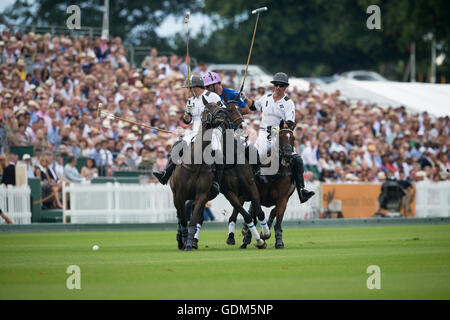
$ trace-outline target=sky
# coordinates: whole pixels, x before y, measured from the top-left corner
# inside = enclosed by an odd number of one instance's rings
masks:
[[[176,19],[172,16],[168,16],[161,26],[156,30],[158,35],[161,37],[165,37],[173,35],[179,32],[185,33],[186,31],[184,22],[184,18],[180,17]],[[192,13],[189,20],[189,30],[190,34],[195,35],[200,31],[202,26],[210,26],[210,20],[207,16],[200,13],[196,14]],[[2,11],[8,6],[14,3],[16,0],[0,0],[0,11]],[[80,22],[83,23],[83,21]]]

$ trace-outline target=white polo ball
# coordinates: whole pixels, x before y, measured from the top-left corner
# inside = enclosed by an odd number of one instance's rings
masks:
[[[99,246],[98,245],[94,245],[92,249],[94,250],[92,251],[96,251],[99,250]]]

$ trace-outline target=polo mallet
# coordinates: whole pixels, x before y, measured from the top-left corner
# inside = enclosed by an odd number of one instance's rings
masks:
[[[187,33],[187,51],[186,55],[187,65],[187,74],[188,88],[189,93],[190,91],[190,77],[189,73],[190,67],[189,46],[189,27],[188,23],[189,23],[190,12],[188,11],[187,10],[186,15],[184,21],[185,25],[186,23]]]
[[[246,67],[242,83],[238,96],[240,96],[243,90],[246,78],[248,68],[250,60],[252,49],[255,37],[257,27],[259,18],[259,13],[265,11],[267,11],[267,7],[262,7],[252,11],[252,14],[255,14],[256,12],[257,16],[256,21],[252,38],[250,49],[249,53]]]
[[[97,116],[98,118],[105,117],[111,120],[115,119],[130,123],[138,126],[139,127],[143,127],[167,133],[172,133],[172,132],[167,130],[147,125],[142,123],[138,123],[134,121],[126,119],[116,116],[113,114],[106,112],[102,110],[102,103],[99,103],[97,111]]]

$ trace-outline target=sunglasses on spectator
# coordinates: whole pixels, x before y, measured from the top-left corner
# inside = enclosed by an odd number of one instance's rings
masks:
[[[282,83],[274,83],[274,86],[277,87],[281,87],[282,88],[287,87],[287,85]]]

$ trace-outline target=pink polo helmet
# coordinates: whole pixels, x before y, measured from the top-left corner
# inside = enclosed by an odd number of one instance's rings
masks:
[[[205,87],[216,83],[220,83],[221,82],[221,78],[220,77],[217,73],[213,72],[207,72],[202,76],[204,84]]]

